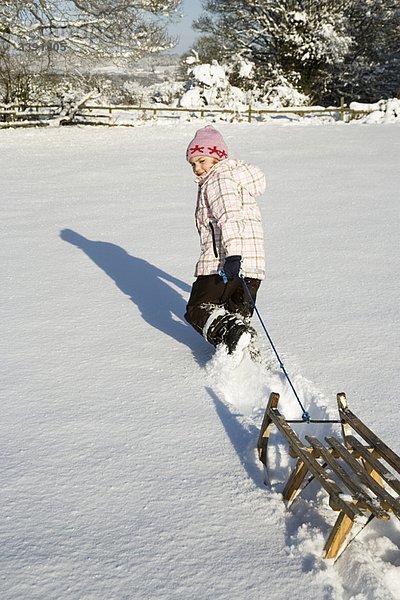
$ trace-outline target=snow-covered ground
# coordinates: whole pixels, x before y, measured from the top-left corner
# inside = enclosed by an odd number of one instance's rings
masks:
[[[200,122],[185,124],[155,124],[129,129],[85,128],[3,131],[0,137],[2,365],[0,595],[3,600],[241,600],[297,598],[311,600],[388,600],[400,597],[400,528],[398,522],[372,522],[334,565],[319,558],[335,513],[328,508],[326,495],[310,484],[308,493],[287,512],[279,494],[290,463],[286,448],[276,434],[272,439],[273,490],[265,488],[255,449],[261,416],[271,389],[282,393],[282,409],[288,416],[301,414],[266,345],[263,366],[244,361],[239,367],[211,348],[182,321],[199,246],[193,221],[195,186],[183,152]],[[398,406],[400,349],[399,294],[399,186],[400,130],[398,125],[331,124],[323,125],[219,124],[233,155],[260,165],[267,175],[268,189],[260,203],[265,225],[268,275],[260,290],[258,307],[311,416],[335,416],[336,392],[345,391],[352,409],[399,453]],[[313,425],[306,425],[308,433],[321,432]]]

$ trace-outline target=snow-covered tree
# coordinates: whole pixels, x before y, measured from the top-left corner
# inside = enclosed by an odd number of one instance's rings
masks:
[[[180,4],[180,0],[7,0],[0,3],[0,40],[3,50],[10,49],[14,51],[32,51],[35,56],[53,50],[65,49],[83,57],[112,59],[117,60],[136,60],[149,53],[157,52],[172,46],[171,40],[167,34],[162,18],[171,16]]]
[[[304,94],[317,96],[326,85],[330,72],[335,64],[342,62],[351,42],[346,30],[344,17],[341,10],[342,2],[330,0],[301,1],[291,0],[245,0],[241,1],[221,0],[207,0],[204,5],[207,12],[196,23],[195,27],[218,40],[226,56],[239,53],[254,63],[258,75],[257,79],[263,81],[267,91],[284,78],[289,84],[298,87]]]
[[[351,2],[346,12],[349,33],[352,39],[352,43],[341,71],[337,73],[333,84],[340,94],[366,102],[400,95],[400,5],[398,0],[359,0]]]
[[[359,87],[365,84],[367,73],[378,84],[383,72],[391,74],[392,81],[388,88],[395,94],[395,74],[391,66],[399,59],[399,26],[400,10],[397,0],[206,0],[204,4],[205,12],[195,23],[195,28],[204,33],[225,60],[238,53],[254,63],[257,75],[256,80],[263,85],[267,93],[283,80],[311,99],[337,99],[345,86],[338,83],[355,84],[359,79]]]
[[[32,80],[47,74],[79,72],[82,79],[87,79],[90,63],[108,62],[129,64],[145,56],[172,47],[173,43],[166,30],[167,18],[172,17],[182,0],[7,0],[0,3],[0,100],[7,102],[27,103],[31,99]]]

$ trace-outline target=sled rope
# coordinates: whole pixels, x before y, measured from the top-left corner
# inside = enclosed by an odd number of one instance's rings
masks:
[[[240,275],[244,288],[255,311],[264,331],[273,350],[281,368],[289,384],[302,411],[302,421],[310,423],[311,422],[311,418],[309,414],[305,409],[291,380],[280,357],[272,340],[268,331],[258,310],[252,297],[243,275]]]

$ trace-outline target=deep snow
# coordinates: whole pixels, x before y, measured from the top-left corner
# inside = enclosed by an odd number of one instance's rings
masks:
[[[1,344],[3,368],[1,442],[1,598],[8,599],[121,599],[238,599],[387,600],[400,597],[399,523],[371,523],[334,565],[319,557],[334,514],[328,510],[326,496],[313,488],[286,513],[279,494],[290,460],[279,436],[274,435],[271,459],[275,466],[272,491],[267,490],[254,451],[262,412],[271,389],[282,393],[282,408],[288,416],[300,414],[267,347],[263,367],[245,361],[237,368],[220,352],[216,353],[181,320],[199,247],[193,220],[195,187],[183,153],[200,121],[118,129],[6,130],[0,135],[0,173],[2,208],[2,303]],[[219,124],[233,155],[256,163],[266,172],[268,188],[260,203],[265,225],[268,272],[257,303],[273,338],[312,416],[335,415],[336,392],[346,391],[351,408],[399,453],[398,422],[399,361],[399,125],[342,124],[319,126],[260,124]]]

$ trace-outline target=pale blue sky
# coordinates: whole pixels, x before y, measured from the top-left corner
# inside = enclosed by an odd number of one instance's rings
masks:
[[[177,46],[173,51],[180,54],[190,49],[191,45],[197,36],[199,35],[198,32],[194,32],[191,26],[192,21],[199,16],[202,11],[201,0],[183,0],[181,12],[183,13],[183,16],[176,24],[169,26],[168,31],[174,36],[179,36],[180,40]]]

